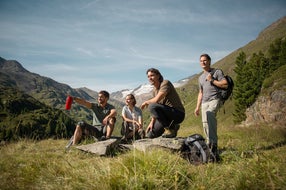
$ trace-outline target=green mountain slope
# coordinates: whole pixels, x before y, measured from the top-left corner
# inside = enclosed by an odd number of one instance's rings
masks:
[[[65,105],[65,101],[68,94],[86,99],[86,100],[94,102],[96,101],[97,92],[94,92],[86,88],[73,89],[69,86],[65,84],[60,83],[50,78],[42,76],[38,74],[30,72],[23,67],[19,62],[12,60],[6,60],[0,57],[0,80],[1,86],[8,87],[12,87],[17,89],[33,97],[41,102],[54,108],[64,110]],[[91,116],[89,110],[81,106],[74,104],[72,112],[65,112],[72,117],[78,120],[90,120]],[[110,100],[113,104],[117,105],[121,105],[119,101],[114,100]]]
[[[75,123],[72,119],[59,109],[52,108],[40,102],[34,98],[14,88],[8,87],[4,87],[0,85],[1,88],[0,95],[0,141],[18,140],[22,138],[38,139],[52,138],[50,137],[57,138],[70,137],[74,131]]]
[[[230,75],[234,80],[236,76],[234,72],[236,58],[240,52],[244,51],[248,60],[251,57],[253,53],[259,53],[259,51],[263,52],[266,56],[269,47],[277,38],[286,38],[286,17],[283,17],[269,26],[259,34],[257,38],[246,45],[238,49],[222,59],[215,63],[213,63],[213,67],[223,69],[224,73]],[[200,73],[193,78],[189,81],[189,83],[179,89],[180,95],[183,99],[186,110],[186,119],[182,124],[183,128],[180,133],[181,135],[185,135],[196,132],[202,132],[201,126],[201,117],[195,117],[193,113],[196,105],[198,89],[198,79]],[[234,105],[234,101],[228,100],[222,108],[218,113],[218,122],[221,127],[228,127],[234,125],[233,120]],[[200,56],[198,55],[198,61]]]

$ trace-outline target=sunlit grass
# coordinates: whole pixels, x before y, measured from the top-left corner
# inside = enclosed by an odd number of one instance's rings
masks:
[[[155,149],[149,151],[143,152],[137,150],[119,154],[114,157],[100,157],[80,151],[74,147],[67,151],[64,148],[67,140],[45,140],[36,142],[27,140],[22,140],[17,143],[12,143],[7,145],[1,146],[0,155],[0,189],[286,189],[285,179],[286,175],[285,161],[286,149],[286,130],[282,128],[272,128],[265,126],[253,126],[251,127],[224,127],[219,130],[220,143],[219,147],[221,151],[222,162],[215,164],[206,164],[197,166],[191,165],[177,153],[173,153],[167,150]]]

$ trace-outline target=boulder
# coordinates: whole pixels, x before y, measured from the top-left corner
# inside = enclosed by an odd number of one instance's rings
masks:
[[[78,146],[76,148],[81,150],[101,156],[105,156],[112,155],[115,151],[130,150],[136,149],[144,152],[155,148],[163,148],[168,149],[174,151],[180,151],[182,148],[185,138],[180,137],[178,138],[166,138],[158,137],[160,138],[148,139],[142,139],[134,141],[132,144],[121,144],[120,138],[111,138],[105,141],[100,141],[90,144]]]
[[[100,141],[90,144],[77,146],[76,148],[80,150],[95,154],[99,156],[103,156],[110,155],[117,149],[119,143],[119,139],[117,138],[111,138],[109,139],[104,141]]]

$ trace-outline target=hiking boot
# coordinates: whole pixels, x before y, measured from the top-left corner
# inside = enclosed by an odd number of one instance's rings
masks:
[[[217,146],[217,144],[211,144],[213,143],[209,144],[209,148],[210,148],[213,159],[212,157],[211,162],[220,162],[221,160]]]
[[[173,129],[165,128],[165,130],[162,136],[164,138],[173,138],[177,136],[177,131]]]
[[[211,152],[210,155],[210,157],[209,162],[216,163],[218,163],[222,161],[222,160],[218,152],[214,153],[215,152]]]
[[[110,139],[110,137],[104,136],[103,135],[100,139],[100,141],[104,141]]]
[[[154,135],[153,135],[151,130],[147,132],[146,137],[147,138],[154,138]]]
[[[178,135],[177,134],[178,129],[179,131],[180,125],[176,124],[174,125],[169,128],[165,128],[165,130],[162,136],[164,138],[174,138]]]
[[[144,139],[145,137],[145,131],[143,129],[139,129],[138,132],[139,137],[140,135],[140,139]]]
[[[123,144],[127,144],[128,141],[127,140],[124,135],[120,140],[120,143]]]

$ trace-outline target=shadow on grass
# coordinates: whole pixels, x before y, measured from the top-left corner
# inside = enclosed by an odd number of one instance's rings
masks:
[[[286,138],[285,140],[275,143],[271,145],[265,146],[259,147],[261,148],[255,149],[259,151],[260,150],[272,150],[286,145]]]
[[[235,155],[241,158],[251,158],[255,155],[261,153],[263,151],[267,151],[276,149],[281,147],[286,146],[286,139],[279,142],[271,144],[272,145],[257,147],[259,148],[244,150],[239,150],[233,147],[224,147],[221,149],[219,149],[219,154],[223,156],[224,155],[226,156],[232,154],[230,155]]]

